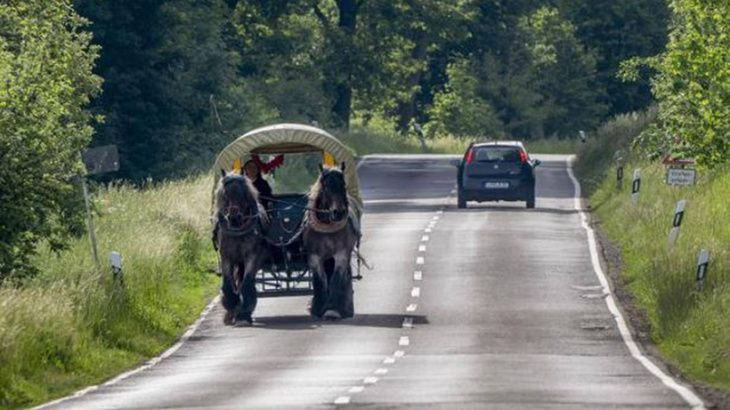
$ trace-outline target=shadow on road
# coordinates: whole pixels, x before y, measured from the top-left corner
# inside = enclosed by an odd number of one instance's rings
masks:
[[[318,327],[323,326],[348,326],[365,327],[388,328],[400,328],[403,324],[404,314],[358,314],[354,318],[337,321],[316,320],[307,315],[288,315],[282,316],[260,317],[256,317],[256,327],[261,329],[284,330],[303,330],[310,329],[314,326]],[[429,324],[427,317],[422,315],[407,315],[413,318],[413,324],[418,325]]]

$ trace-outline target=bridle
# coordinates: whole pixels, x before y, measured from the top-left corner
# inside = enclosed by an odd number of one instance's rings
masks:
[[[224,209],[222,213],[219,213],[218,218],[220,226],[224,233],[230,236],[242,236],[253,232],[258,234],[258,225],[253,221],[260,218],[257,203],[252,206],[249,203],[245,208],[247,213],[243,213],[239,204],[229,204]],[[234,182],[245,183],[242,176],[236,175],[225,176],[222,182],[224,194],[227,186]],[[242,222],[240,226],[231,226],[231,219],[236,217],[240,218]]]

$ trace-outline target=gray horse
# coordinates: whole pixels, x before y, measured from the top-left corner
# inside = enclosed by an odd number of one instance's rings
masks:
[[[267,221],[266,213],[259,204],[257,191],[246,177],[233,173],[222,172],[222,177],[215,193],[216,203],[215,226],[213,234],[214,245],[220,256],[222,276],[222,303],[226,311],[223,322],[227,325],[252,323],[252,314],[258,301],[255,286],[255,276],[265,258],[267,250],[262,235],[262,227]]]
[[[352,285],[351,256],[354,248],[359,240],[360,235],[349,219],[349,204],[343,171],[346,166],[343,162],[341,169],[321,167],[320,176],[310,192],[307,212],[302,230],[303,245],[308,255],[308,262],[313,275],[314,295],[312,300],[310,312],[313,317],[331,319],[348,318],[354,316],[353,290]]]

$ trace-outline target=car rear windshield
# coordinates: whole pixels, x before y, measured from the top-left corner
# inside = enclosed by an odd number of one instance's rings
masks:
[[[507,146],[483,146],[483,147],[474,147],[474,159],[479,162],[520,162],[520,148]]]

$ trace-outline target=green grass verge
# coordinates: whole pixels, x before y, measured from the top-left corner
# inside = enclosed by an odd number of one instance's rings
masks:
[[[119,251],[124,259],[124,285],[114,282],[108,269],[96,272],[92,262],[87,238],[81,238],[72,243],[70,249],[58,255],[42,250],[35,261],[43,273],[19,286],[4,285],[0,290],[0,407],[11,408],[30,406],[71,392],[85,385],[97,383],[139,363],[169,347],[198,316],[204,306],[217,291],[216,276],[204,272],[216,262],[209,238],[210,177],[203,176],[173,183],[163,183],[140,191],[125,185],[100,190],[95,197],[99,215],[96,219],[100,253],[104,266],[109,250]]]
[[[591,193],[590,201],[602,229],[622,250],[622,278],[641,309],[645,311],[650,322],[652,338],[665,358],[689,376],[730,392],[730,248],[730,168],[702,172],[698,184],[693,187],[672,187],[665,184],[665,169],[661,164],[638,158],[627,149],[629,142],[654,116],[650,115],[623,116],[604,126],[579,156],[578,170],[583,183]],[[667,242],[676,200],[688,199],[683,226],[676,246],[669,251]],[[700,293],[695,286],[695,271],[698,254],[701,248],[710,250],[711,259],[706,287]],[[626,181],[622,190],[616,187],[613,154],[619,148],[623,149],[624,157],[629,159],[625,167]],[[642,185],[638,204],[634,205],[630,199],[629,180],[635,168],[642,169]]]

